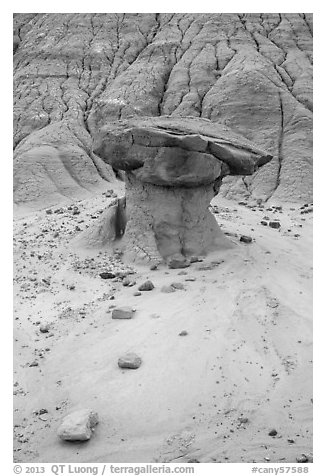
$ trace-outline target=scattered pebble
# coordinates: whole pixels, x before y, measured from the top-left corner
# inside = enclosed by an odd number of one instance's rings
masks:
[[[30,365],[29,363],[29,367],[34,367],[39,366],[39,363],[37,361],[33,361]]]
[[[174,282],[172,284],[171,282],[171,287],[178,290],[184,290],[185,288],[183,284],[182,283]]]
[[[66,416],[63,420],[59,428],[57,433],[60,438],[64,440],[75,441],[82,441],[89,440],[93,434],[94,428],[99,422],[97,413],[91,410],[87,409],[83,409],[74,412]]]
[[[112,279],[116,277],[116,275],[114,273],[110,272],[103,272],[99,274],[102,279]]]
[[[246,417],[239,417],[238,420],[240,424],[243,424],[248,423],[249,419]]]
[[[240,242],[249,243],[253,242],[252,241],[252,237],[244,235],[241,235],[240,240]]]
[[[190,263],[202,262],[203,260],[204,259],[196,256],[192,256],[190,259]]]
[[[122,282],[122,284],[125,288],[126,287],[130,285],[132,281],[129,279],[131,278],[125,277]]]
[[[162,285],[161,292],[166,293],[171,293],[176,291],[176,289],[170,285],[164,285],[163,287]]]
[[[118,366],[121,368],[134,369],[138,369],[142,363],[141,359],[137,354],[133,353],[129,353],[124,356],[119,358],[118,362]]]
[[[176,269],[189,267],[191,263],[189,262],[191,261],[182,256],[179,257],[173,257],[169,259],[168,263],[168,267],[171,269]]]
[[[133,316],[134,315],[134,311],[131,307],[125,306],[126,307],[121,307],[113,309],[112,314],[112,319],[131,319]]]
[[[276,436],[278,432],[277,431],[276,429],[273,429],[269,431],[268,435],[274,437],[272,436]]]
[[[44,416],[39,416],[39,419],[42,421],[48,421],[48,416],[46,415]]]
[[[269,227],[276,229],[280,228],[281,226],[280,222],[278,221],[270,221],[269,223]]]
[[[211,261],[211,265],[215,266],[214,267],[218,266],[223,263],[224,263],[224,260],[223,259],[219,259],[217,260],[213,260]]]
[[[214,267],[215,266],[211,263],[202,263],[204,264],[197,265],[196,270],[205,271],[212,270]]]
[[[33,414],[38,415],[42,415],[48,413],[48,410],[44,408],[42,408],[42,409],[34,411]]]
[[[48,333],[50,329],[50,325],[48,324],[42,324],[39,329],[40,329],[40,332],[43,333]]]
[[[138,287],[138,290],[141,291],[150,291],[154,289],[154,284],[149,280],[145,282]]]
[[[299,463],[305,463],[309,461],[309,458],[304,454],[300,455],[302,456],[296,458],[296,461]]]
[[[179,335],[180,336],[184,336],[188,335],[188,332],[185,330],[184,330],[180,332]]]

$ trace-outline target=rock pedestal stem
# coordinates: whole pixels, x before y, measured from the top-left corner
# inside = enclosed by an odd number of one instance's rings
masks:
[[[229,246],[228,242],[208,208],[214,193],[212,184],[190,188],[159,186],[139,181],[131,171],[126,176],[126,199],[128,206],[128,218],[126,231],[121,243],[124,247],[125,252],[130,260],[162,261],[162,258],[167,261],[178,256],[189,257],[196,255],[204,255],[219,248]]]

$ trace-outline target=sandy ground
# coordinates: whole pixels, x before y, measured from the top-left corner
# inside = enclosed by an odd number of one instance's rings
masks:
[[[301,214],[300,205],[286,205],[280,210],[246,206],[216,198],[214,204],[218,206],[217,221],[235,244],[234,248],[183,270],[128,268],[104,250],[86,250],[78,246],[78,236],[89,226],[94,226],[110,198],[101,195],[93,199],[76,203],[80,213],[66,207],[49,215],[45,210],[16,217],[14,248],[14,306],[15,367],[14,378],[14,460],[19,462],[294,462],[303,453],[312,457],[312,213]],[[62,442],[55,433],[64,415],[76,409],[85,407],[98,411],[100,422],[91,440],[85,443]],[[131,350],[141,356],[143,363],[138,370],[121,370],[117,364],[118,357]],[[125,288],[120,278],[104,280],[98,274],[109,269],[131,274],[137,285]],[[137,309],[132,320],[120,321],[111,319],[112,306],[128,305]],[[155,288],[138,296],[132,295],[146,278],[153,281]],[[273,229],[260,223],[264,216],[280,219],[281,229]],[[185,288],[169,294],[161,292],[161,286],[181,282]],[[254,241],[248,245],[239,241],[241,234],[250,235]],[[40,324],[50,324],[50,332],[40,333]],[[275,437],[267,435],[272,428],[278,430]]]

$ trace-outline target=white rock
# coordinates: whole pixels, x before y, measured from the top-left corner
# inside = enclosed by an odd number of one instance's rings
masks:
[[[64,440],[75,441],[83,441],[88,440],[91,438],[94,427],[98,424],[98,414],[90,409],[82,409],[67,415],[63,420],[59,428],[57,433],[60,438]]]

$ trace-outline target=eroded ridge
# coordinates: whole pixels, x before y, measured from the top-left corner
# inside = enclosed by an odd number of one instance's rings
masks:
[[[36,202],[41,206],[91,193],[113,180],[115,176],[91,150],[92,135],[107,122],[134,117],[172,115],[176,117],[194,116],[224,123],[273,155],[273,161],[250,177],[227,179],[220,193],[230,198],[246,194],[254,198],[295,201],[311,201],[312,195],[312,14],[211,14],[134,14],[82,13],[48,14],[15,14],[14,19],[14,94],[15,198],[16,203]]]

